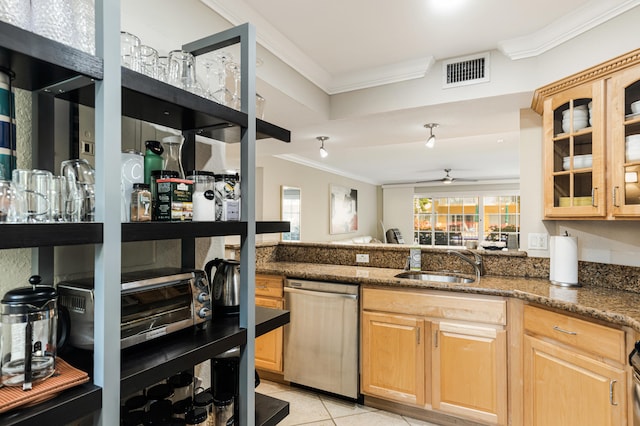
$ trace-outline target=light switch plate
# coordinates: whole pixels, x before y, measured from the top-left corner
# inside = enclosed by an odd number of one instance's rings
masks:
[[[548,234],[544,233],[528,233],[528,249],[533,250],[548,250]]]
[[[356,263],[369,263],[369,254],[356,254]]]

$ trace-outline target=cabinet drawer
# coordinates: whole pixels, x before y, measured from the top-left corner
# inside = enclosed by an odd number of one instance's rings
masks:
[[[625,335],[623,331],[597,324],[587,321],[527,305],[524,309],[524,326],[526,334],[533,334],[550,338],[592,354],[605,357],[625,364]]]
[[[362,305],[363,309],[429,317],[434,317],[455,320],[470,321],[502,325],[506,325],[506,302],[502,299],[476,295],[461,295],[453,293],[438,293],[431,291],[403,291],[365,288],[363,290]]]
[[[283,297],[283,277],[276,275],[268,275],[256,274],[255,283],[255,292],[256,296],[273,297],[279,298]]]
[[[256,306],[259,306],[268,308],[283,309],[284,307],[284,302],[285,301],[271,298],[256,297],[255,302]]]

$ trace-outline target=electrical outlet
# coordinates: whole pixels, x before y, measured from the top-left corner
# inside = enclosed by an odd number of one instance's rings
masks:
[[[533,250],[548,250],[548,245],[547,243],[548,239],[548,234],[544,233],[529,233],[528,236],[528,249]]]
[[[369,254],[356,254],[356,262],[359,263],[369,263]]]

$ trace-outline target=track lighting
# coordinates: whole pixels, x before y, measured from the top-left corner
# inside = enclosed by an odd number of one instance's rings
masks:
[[[315,138],[320,141],[321,141],[320,154],[320,155],[322,158],[326,158],[328,156],[328,152],[327,151],[324,147],[324,141],[328,140],[330,138],[327,136],[319,136]]]
[[[433,128],[435,128],[439,127],[439,124],[435,123],[429,123],[424,125],[424,127],[429,129],[430,131],[430,135],[426,143],[426,147],[431,148],[435,146],[436,137],[433,133]]]

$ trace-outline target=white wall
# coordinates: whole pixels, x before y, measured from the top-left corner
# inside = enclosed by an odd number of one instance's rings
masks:
[[[384,224],[385,229],[394,228],[398,228],[406,244],[411,244],[413,241],[413,202],[414,188],[411,186],[402,186],[400,187],[383,187],[382,206],[383,215],[381,219]],[[384,236],[380,239],[384,242]]]

